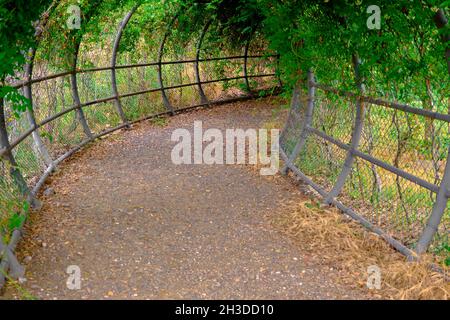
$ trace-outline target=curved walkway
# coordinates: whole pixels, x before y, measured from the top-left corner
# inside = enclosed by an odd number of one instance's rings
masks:
[[[174,128],[184,127],[192,130],[194,120],[202,120],[204,128],[257,128],[271,118],[271,101],[263,100],[196,111],[171,118],[164,127],[149,123],[143,123],[130,130],[109,137],[81,152],[63,166],[50,181],[43,210],[32,217],[19,250],[21,260],[27,262],[27,280],[23,286],[36,297],[44,299],[173,299],[302,299],[365,298],[364,294],[355,289],[335,284],[329,271],[303,253],[283,235],[270,228],[270,217],[278,212],[281,204],[291,200],[299,200],[301,195],[287,178],[263,178],[250,167],[218,165],[192,165],[174,166],[170,160],[170,153],[174,143],[169,140]],[[71,265],[80,266],[82,278],[81,290],[68,290],[66,268]],[[17,292],[9,287],[6,297],[16,296]]]

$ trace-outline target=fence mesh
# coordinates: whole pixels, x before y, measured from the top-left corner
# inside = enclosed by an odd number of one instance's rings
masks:
[[[369,103],[367,95],[362,97],[363,113],[363,127],[358,145],[352,150],[353,139],[357,139],[356,126],[356,102],[359,97],[322,86],[316,83],[309,83],[309,89],[315,88],[315,92],[308,95],[304,86],[300,85],[294,91],[291,108],[281,140],[281,148],[291,162],[286,164],[292,169],[296,168],[309,179],[303,179],[320,192],[326,201],[336,201],[356,213],[370,223],[373,230],[380,230],[383,235],[400,243],[399,248],[405,253],[412,253],[422,235],[436,204],[437,193],[444,180],[449,144],[449,118],[436,119],[436,113],[422,114],[410,109],[405,110],[393,107],[389,102]],[[440,213],[442,217],[430,246],[430,251],[447,260],[449,253],[448,244],[449,204],[445,211]],[[309,99],[314,99],[313,114],[311,124],[307,123],[307,104]],[[345,177],[346,158],[352,158],[350,173]],[[327,198],[328,193],[338,190],[336,200]],[[294,153],[295,147],[301,140],[305,141],[298,153]],[[338,178],[344,174],[343,188],[339,189]],[[300,98],[296,98],[296,92],[300,93]]]

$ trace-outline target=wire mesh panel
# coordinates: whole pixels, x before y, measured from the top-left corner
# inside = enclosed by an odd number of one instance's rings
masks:
[[[219,100],[223,100],[246,94],[246,86],[244,77],[244,54],[245,42],[239,46],[227,46],[222,35],[222,27],[219,23],[213,22],[205,32],[203,42],[199,52],[199,56],[200,60],[199,64],[201,80],[205,82],[202,86],[206,96],[210,101]],[[211,82],[218,79],[229,79],[221,82]],[[225,57],[233,57],[230,59],[221,59]]]
[[[29,176],[40,173],[41,169],[45,167],[45,163],[41,157],[38,150],[30,137],[22,141],[20,145],[12,151],[13,156],[21,158],[23,161],[24,166],[27,171],[26,175]],[[6,102],[4,105],[5,121],[9,141],[13,141],[21,136],[30,129],[30,123],[26,117],[20,117],[11,107],[10,103]]]
[[[344,190],[339,199],[343,203],[355,209],[363,216],[376,225],[380,227],[393,237],[399,240],[410,248],[414,248],[432,209],[435,198],[435,194],[431,194],[428,190],[417,185],[387,170],[374,165],[369,162],[362,159],[357,159],[350,178],[347,181]]]
[[[301,86],[296,86],[292,96],[291,105],[288,117],[280,138],[280,145],[286,155],[291,156],[299,140],[303,130],[305,129],[305,124],[304,120],[307,107],[308,99]]]
[[[360,150],[378,158],[389,164],[421,178],[431,183],[437,184],[441,181],[445,167],[445,163],[449,138],[448,126],[448,122],[425,118],[422,116],[378,106],[370,103],[367,107],[367,115],[365,119],[363,138],[361,142]]]
[[[24,219],[22,218],[28,209],[28,203],[26,198],[22,194],[16,182],[11,174],[12,167],[8,161],[2,160],[0,162],[0,235],[2,240],[7,243],[11,234],[11,230],[20,226]]]
[[[309,176],[315,181],[319,183],[328,191],[334,186],[345,161],[347,152],[338,147],[332,143],[316,135],[309,135],[302,151],[294,163]],[[341,141],[345,143],[350,143],[355,112],[354,103],[351,99],[340,97],[334,93],[318,90],[315,94],[313,115],[312,120],[311,127],[333,138]]]
[[[427,229],[431,228],[431,215],[439,215],[438,223],[432,227],[435,235],[432,241],[427,244],[431,251],[446,258],[448,254],[448,241],[449,207],[438,213],[437,195],[443,193],[447,200],[448,191],[442,191],[448,176],[447,159],[449,147],[449,116],[428,110],[426,111],[401,104],[338,90],[309,81],[308,85],[309,89],[308,99],[313,100],[312,120],[308,120],[305,100],[298,86],[294,91],[291,109],[282,137],[281,146],[288,168],[292,170],[324,197],[325,202],[334,204],[351,215],[382,236],[403,253],[414,256],[414,252]],[[356,107],[360,108],[360,113],[356,112]],[[342,188],[339,182],[342,178]]]
[[[301,152],[298,157],[294,162],[297,167],[315,182],[321,185],[326,191],[330,191],[336,181],[345,158],[345,152],[331,143],[317,136],[311,135],[306,140],[306,142]]]
[[[247,57],[245,67],[248,78],[250,90],[257,92],[262,92],[266,90],[270,90],[280,84],[280,80],[276,74],[278,62],[278,57],[276,53],[268,51],[268,44],[263,35],[257,30],[256,30],[249,41],[245,53]],[[273,76],[267,77],[253,77],[253,76],[262,74],[273,74]]]

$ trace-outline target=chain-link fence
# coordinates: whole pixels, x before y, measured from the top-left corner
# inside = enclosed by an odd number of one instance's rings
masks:
[[[6,274],[17,278],[24,274],[13,253],[30,207],[40,207],[36,197],[47,178],[61,162],[87,144],[100,137],[129,126],[136,122],[182,112],[190,109],[249,99],[265,94],[274,94],[280,81],[274,72],[276,55],[267,53],[263,43],[254,37],[251,48],[250,40],[239,48],[229,48],[216,39],[216,44],[211,46],[215,21],[208,22],[203,28],[192,33],[189,39],[181,39],[173,34],[183,26],[178,15],[169,22],[161,40],[155,46],[131,52],[118,50],[127,24],[132,23],[133,16],[146,13],[137,5],[121,19],[116,33],[107,32],[106,36],[111,36],[111,45],[106,47],[107,52],[91,43],[77,42],[70,70],[51,74],[49,63],[40,58],[39,49],[31,50],[29,62],[24,73],[24,80],[15,84],[32,103],[32,108],[26,111],[26,115],[17,116],[10,101],[0,100],[0,288],[4,284]],[[141,49],[149,43],[139,38],[136,44]],[[110,65],[104,65],[105,57],[110,61]],[[95,65],[98,59],[103,65]]]
[[[338,90],[318,82],[310,71],[306,88],[300,84],[294,90],[290,112],[281,139],[281,154],[285,162],[284,173],[291,171],[319,194],[325,204],[332,204],[376,233],[405,255],[413,257],[428,250],[448,259],[448,238],[450,218],[448,200],[450,193],[450,166],[448,161],[450,115],[372,97],[365,95],[363,85],[356,80],[359,93]],[[356,75],[360,61],[355,57],[354,65]]]

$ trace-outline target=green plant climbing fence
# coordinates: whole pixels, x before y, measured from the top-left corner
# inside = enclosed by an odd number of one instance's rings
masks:
[[[325,204],[332,204],[376,233],[405,255],[413,257],[428,250],[448,260],[448,237],[450,221],[449,193],[450,169],[448,160],[450,115],[422,109],[399,103],[373,98],[364,94],[362,86],[357,84],[360,93],[339,90],[319,83],[311,71],[308,76],[306,94],[301,83],[294,90],[290,113],[281,140],[281,155],[286,164],[283,173],[291,171],[319,194]],[[425,149],[422,145],[424,137],[411,134],[413,126],[423,133],[430,125],[432,142]],[[356,73],[360,62],[354,56]]]

